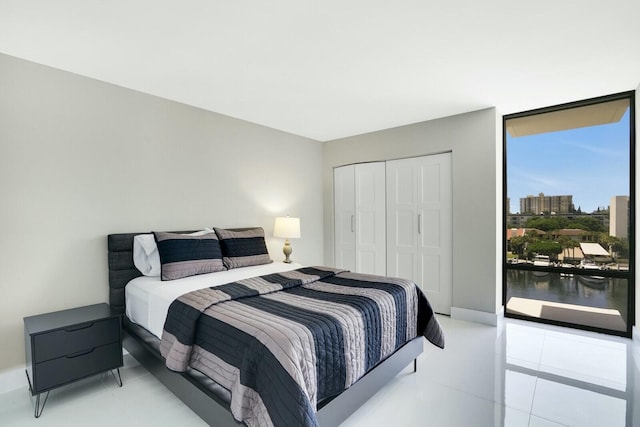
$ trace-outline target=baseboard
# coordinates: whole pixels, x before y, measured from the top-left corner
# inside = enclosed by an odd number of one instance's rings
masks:
[[[492,313],[455,307],[451,307],[451,317],[455,319],[467,321],[484,324],[492,326],[498,326],[502,321],[504,317],[503,311],[503,307],[496,313]]]
[[[28,382],[25,373],[25,367],[20,367],[0,372],[0,394],[15,390],[21,388],[28,389]]]

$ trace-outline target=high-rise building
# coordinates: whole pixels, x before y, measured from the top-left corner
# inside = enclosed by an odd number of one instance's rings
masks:
[[[537,196],[529,195],[524,198],[520,198],[520,214],[529,213],[537,214],[548,213],[565,214],[574,212],[574,207],[572,199],[572,195],[545,196],[542,192]]]
[[[620,238],[629,238],[629,196],[612,196],[610,203],[610,210],[609,233],[612,236]]]

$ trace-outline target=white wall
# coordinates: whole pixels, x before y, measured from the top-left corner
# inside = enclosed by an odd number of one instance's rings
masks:
[[[487,313],[488,317],[495,318],[501,307],[501,271],[499,264],[501,247],[501,202],[502,195],[501,122],[494,108],[337,140],[325,143],[324,156],[324,215],[325,263],[332,266],[334,260],[333,247],[333,168],[342,165],[360,162],[393,159],[452,151],[453,183],[453,307]]]
[[[301,218],[302,238],[293,241],[293,260],[308,264],[321,264],[323,259],[322,144],[318,142],[3,55],[0,55],[0,255],[0,372],[24,363],[23,317],[50,311],[106,301],[108,292],[107,276],[106,235],[115,232],[198,228],[208,226],[234,227],[259,225],[266,229],[271,257],[281,261],[283,240],[270,238],[275,215],[290,214]]]

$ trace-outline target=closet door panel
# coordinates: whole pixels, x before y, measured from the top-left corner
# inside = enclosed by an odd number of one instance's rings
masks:
[[[441,270],[442,258],[438,255],[424,255],[419,258],[419,267],[418,276],[419,278],[417,282],[423,291],[428,295],[431,293],[442,293]]]
[[[420,227],[419,240],[421,248],[440,248],[441,244],[441,229],[440,210],[436,209],[426,209],[421,211],[419,219],[421,222]]]
[[[390,276],[403,278],[415,281],[415,272],[417,268],[417,264],[416,263],[417,259],[415,251],[412,249],[407,249],[405,250],[399,250],[394,253],[391,262],[394,268],[393,273],[389,273]]]
[[[360,250],[364,250],[368,247],[374,246],[376,242],[376,235],[375,231],[376,223],[376,212],[357,212],[357,242]]]
[[[416,195],[414,173],[413,166],[410,158],[406,160],[387,162],[391,164],[392,186],[392,191],[393,203],[397,205],[405,205],[410,206],[414,204]],[[406,162],[404,166],[402,162]]]
[[[413,210],[401,210],[393,213],[393,221],[389,223],[390,256],[388,260],[388,274],[391,276],[415,280],[416,260],[416,253],[415,248],[417,227],[413,227],[415,215]]]
[[[437,312],[449,315],[452,303],[452,191],[451,165],[451,153],[419,157],[419,197],[417,208],[421,222],[417,248],[420,270],[417,278],[430,301]]]
[[[414,209],[397,210],[393,215],[395,220],[393,223],[394,238],[392,240],[394,244],[397,248],[405,248],[413,251],[415,244],[416,229],[412,226],[415,221],[415,216]]]
[[[334,238],[335,242],[334,249],[334,263],[337,268],[342,268],[355,271],[356,264],[355,217],[355,166],[351,165],[334,169]]]
[[[386,198],[385,177],[385,164],[380,162],[355,165],[355,186],[356,202],[355,206],[356,218],[356,271],[369,274],[386,275],[386,225],[385,202]]]
[[[387,161],[387,213],[388,217],[387,226],[387,251],[389,255],[387,259],[387,271],[389,275],[408,279],[416,281],[416,255],[415,250],[417,235],[416,194],[415,175],[413,163],[409,160]]]
[[[432,159],[430,159],[426,157],[419,158],[418,165],[418,184],[420,188],[420,203],[438,203],[442,200],[441,189],[441,165],[438,163],[432,163]]]
[[[370,251],[362,250],[357,253],[357,258],[358,272],[369,274],[375,274],[376,266],[376,251]]]

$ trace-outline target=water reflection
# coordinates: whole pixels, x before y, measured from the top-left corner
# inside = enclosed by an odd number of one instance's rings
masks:
[[[531,402],[531,420],[535,417],[553,421],[561,425],[623,427],[639,426],[638,400],[635,396],[640,377],[640,370],[634,360],[632,340],[617,338],[601,338],[597,335],[566,333],[559,329],[546,329],[506,323],[503,338],[504,346],[500,351],[505,353],[504,398],[505,405],[517,403],[527,389],[527,378],[535,378],[535,389],[526,396],[533,394],[525,403]]]
[[[561,304],[545,305],[545,309],[539,317],[560,320],[545,316],[544,311],[551,313],[555,316],[564,308],[570,311],[565,310],[567,322],[618,330],[626,331],[628,304],[628,285],[626,279],[600,277],[602,276],[578,276],[555,273],[547,273],[517,270],[507,270],[507,311],[517,312],[509,302],[512,298],[538,301],[541,307],[545,301]],[[591,321],[581,322],[579,310],[575,310],[570,316],[571,307],[562,304],[577,306],[590,307],[604,310],[592,310],[593,313],[599,313],[603,316],[593,315]],[[613,313],[617,311],[617,323],[606,320],[604,315]],[[598,324],[598,316],[604,319],[602,324]]]

